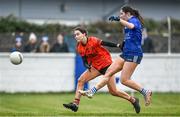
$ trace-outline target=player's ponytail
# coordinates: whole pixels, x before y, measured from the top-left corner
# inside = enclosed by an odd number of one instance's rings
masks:
[[[144,25],[144,20],[141,15],[140,15],[138,10],[133,9],[134,15],[135,16],[139,19],[142,25]]]
[[[132,15],[137,17],[140,21],[143,26],[144,24],[144,20],[140,14],[138,10],[134,9],[129,6],[124,6],[123,8],[122,6],[122,11],[126,13],[128,12]]]

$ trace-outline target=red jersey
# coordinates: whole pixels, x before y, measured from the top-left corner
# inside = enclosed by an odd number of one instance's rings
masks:
[[[88,37],[88,41],[87,41],[86,45],[81,44],[83,43],[78,43],[77,46],[77,52],[82,56],[86,56],[88,63],[89,64],[91,64],[95,69],[100,70],[103,68],[104,68],[110,65],[112,62],[111,56],[108,50],[104,48],[101,44],[101,40],[95,37]]]

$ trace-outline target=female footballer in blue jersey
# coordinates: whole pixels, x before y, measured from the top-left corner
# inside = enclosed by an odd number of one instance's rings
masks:
[[[78,91],[83,95],[85,95],[89,97],[92,97],[96,92],[98,90],[107,84],[108,80],[112,77],[111,76],[120,71],[121,71],[121,83],[126,86],[136,90],[140,92],[144,97],[145,101],[145,105],[147,106],[151,103],[151,99],[152,91],[144,88],[139,84],[132,80],[131,77],[137,66],[141,61],[143,56],[143,52],[141,47],[142,33],[143,23],[143,19],[137,10],[134,9],[129,6],[124,6],[120,11],[120,16],[112,16],[108,19],[111,21],[119,21],[124,27],[124,40],[122,46],[122,53],[119,57],[115,59],[106,72],[103,79],[94,87],[90,90],[86,91],[80,90]]]

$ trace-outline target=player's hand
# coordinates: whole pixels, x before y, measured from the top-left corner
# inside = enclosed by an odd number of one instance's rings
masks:
[[[121,44],[117,44],[118,49],[119,48],[122,48],[122,45]]]
[[[117,47],[121,49],[122,52],[123,48],[122,44],[117,44]]]
[[[120,21],[120,17],[118,16],[110,16],[109,19],[109,21]]]

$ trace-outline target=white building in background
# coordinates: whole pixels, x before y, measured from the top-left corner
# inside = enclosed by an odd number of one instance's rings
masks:
[[[120,8],[123,4],[127,3],[135,7],[140,10],[140,11],[145,18],[151,18],[157,20],[165,19],[168,15],[176,19],[180,19],[180,13],[178,13],[180,10],[180,0],[151,0],[147,1],[143,0],[0,0],[0,16],[7,16],[11,14],[20,18],[27,20],[31,22],[42,23],[51,23],[49,22],[58,23],[75,24],[85,22],[92,22],[104,19],[107,19],[108,16],[114,14],[118,15],[118,13]]]

